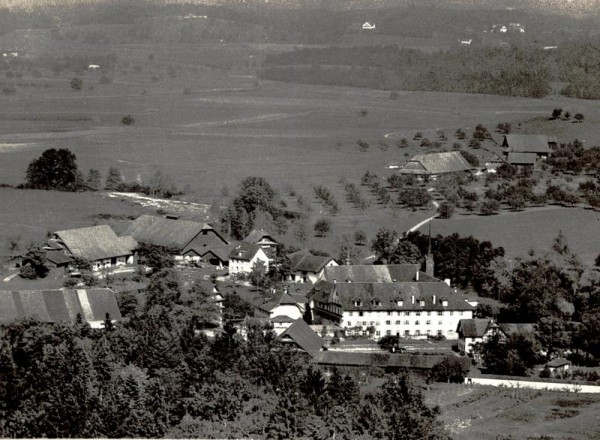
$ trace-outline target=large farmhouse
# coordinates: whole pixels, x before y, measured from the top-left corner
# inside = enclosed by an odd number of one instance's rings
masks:
[[[415,338],[424,338],[428,336],[443,336],[449,339],[457,339],[456,331],[459,320],[472,318],[475,308],[445,283],[441,282],[352,283],[329,282],[322,281],[316,284],[309,294],[310,304],[314,314],[344,327],[348,335],[370,335],[378,338],[388,335],[394,335]]]
[[[443,174],[456,173],[464,173],[472,171],[474,169],[465,159],[459,151],[452,151],[446,152],[426,154],[416,155],[412,157],[404,167],[400,169],[400,174],[409,174],[424,177],[430,177]]]
[[[44,322],[55,323],[60,322],[75,323],[78,315],[93,328],[102,328],[108,313],[112,321],[121,321],[122,319],[114,292],[105,288],[95,288],[93,289],[75,289],[0,291],[0,322],[4,323],[24,318],[35,318]]]
[[[45,248],[49,249],[61,251],[66,255],[87,260],[92,264],[92,269],[96,271],[103,268],[107,268],[129,264],[133,264],[134,260],[134,250],[137,246],[137,241],[130,236],[118,237],[110,227],[106,225],[99,225],[90,227],[53,232]]]
[[[511,153],[518,153],[522,155],[513,157],[523,161],[527,156],[523,156],[522,154],[533,155],[537,159],[547,158],[551,152],[551,146],[554,142],[550,142],[547,136],[541,135],[508,134],[504,136],[502,146],[508,156],[509,164]]]
[[[190,249],[195,249],[195,255],[204,255],[205,251],[222,247],[228,243],[212,226],[205,224],[192,221],[182,220],[156,216],[142,215],[132,222],[125,232],[125,235],[131,235],[139,242],[144,242],[174,249],[177,252],[176,259],[183,260],[183,255]]]

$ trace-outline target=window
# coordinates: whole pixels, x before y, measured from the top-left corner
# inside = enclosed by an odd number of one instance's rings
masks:
[[[438,325],[442,325],[443,323],[442,319],[441,321],[440,319],[438,322]]]
[[[388,316],[391,316],[392,314],[391,310],[390,312],[389,310],[387,313]]]
[[[401,313],[403,312],[398,311],[397,314],[397,316],[401,316]]]
[[[427,316],[431,316],[431,311],[427,311]]]
[[[409,330],[405,330],[404,333],[405,336],[409,336],[410,334]]]
[[[416,320],[415,323],[415,325],[420,325],[420,321],[418,320]]]
[[[400,325],[401,321],[400,320],[396,320],[395,323],[396,325]]]
[[[398,300],[397,303],[398,306],[401,307],[403,306],[403,300]]]
[[[405,320],[404,323],[405,325],[409,325],[410,321],[409,323],[409,320]]]
[[[459,316],[463,316],[463,311],[460,311],[459,314]]]
[[[447,333],[449,335],[451,335],[455,332],[452,330],[448,330]]]
[[[353,316],[353,312],[351,310],[349,313],[349,316]]]
[[[372,305],[375,306],[379,306],[381,305],[381,301],[378,299],[373,299],[372,301]]]
[[[360,318],[361,317],[363,316],[363,312],[361,310],[359,313]]]
[[[419,311],[415,312],[416,317],[417,316],[420,316],[421,312]]]
[[[446,300],[442,300],[442,305],[443,307],[447,307],[448,305],[448,301]]]
[[[405,312],[405,316],[410,316],[410,312],[406,311],[408,312]]]
[[[453,316],[454,312],[452,311],[449,312],[450,316]]]
[[[443,335],[443,331],[442,330],[438,330],[437,333],[438,336],[442,336]]]
[[[359,307],[363,306],[362,305],[362,301],[359,299],[354,300],[354,306]]]
[[[418,337],[421,333],[420,330],[416,330],[416,332],[415,332]]]
[[[380,336],[381,334],[382,333],[378,330],[377,332],[376,330],[376,336]]]
[[[427,320],[426,323],[426,325],[431,325],[431,321],[429,320]]]
[[[427,335],[430,335],[431,334],[431,330],[429,329],[427,329],[426,332]]]
[[[386,330],[386,336],[391,336],[391,331],[390,330]]]
[[[389,320],[387,320],[386,323],[386,325],[391,325],[391,321]]]
[[[419,304],[421,307],[425,306],[425,302],[424,300],[420,300],[419,303]]]
[[[367,325],[367,322],[366,321],[362,321],[362,325],[365,326]]]
[[[438,311],[438,316],[443,316],[443,311]]]

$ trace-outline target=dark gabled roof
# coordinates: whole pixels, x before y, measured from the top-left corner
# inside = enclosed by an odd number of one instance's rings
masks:
[[[512,165],[535,165],[537,161],[537,155],[538,154],[534,153],[509,152],[507,156],[507,162]]]
[[[417,155],[412,157],[409,161],[399,172],[403,174],[417,174],[428,175],[469,171],[474,169],[458,151],[452,151],[446,152]]]
[[[309,325],[302,319],[298,319],[287,329],[279,336],[279,339],[284,342],[294,342],[303,350],[308,353],[317,353],[323,346],[323,339],[311,329]]]
[[[401,311],[415,310],[440,311],[446,310],[469,311],[474,311],[475,307],[469,304],[461,294],[456,293],[443,282],[408,282],[386,283],[332,283],[321,281],[314,285],[309,298],[316,302],[337,304],[347,311],[355,310],[360,311],[378,310]],[[420,301],[424,301],[424,305],[420,306]],[[403,305],[398,305],[400,300]],[[446,300],[448,305],[443,305]],[[379,305],[375,304],[376,299]]]
[[[457,332],[462,332],[463,337],[474,338],[482,338],[486,332],[491,322],[491,319],[460,319],[457,329]]]
[[[335,280],[339,282],[378,283],[386,283],[408,281],[414,281],[419,271],[420,265],[416,264],[398,264],[394,265],[345,265],[329,267],[325,267],[324,276],[325,280],[331,282]]]
[[[242,241],[246,243],[252,244],[256,244],[264,238],[266,238],[274,244],[278,244],[269,233],[262,229],[253,229]]]
[[[513,152],[547,154],[551,152],[548,137],[544,135],[511,134],[509,134],[504,136],[503,146]]]
[[[287,255],[291,263],[290,271],[299,272],[305,272],[318,273],[328,264],[335,259],[325,256],[317,256],[312,254],[306,250],[293,253]]]
[[[46,260],[56,265],[63,265],[71,263],[74,259],[70,256],[61,251],[47,251],[45,255],[46,256]]]
[[[97,289],[74,289],[38,290],[0,291],[0,322],[10,322],[17,319],[34,317],[44,322],[75,322],[78,313],[82,318],[85,322],[103,321],[108,312],[112,320],[122,320],[118,305],[113,291],[105,288]]]
[[[203,257],[208,254],[212,254],[220,260],[225,262],[229,261],[229,254],[234,246],[230,245],[223,245],[225,246],[213,247],[189,247],[182,255],[186,255],[194,252],[197,256]]]
[[[494,152],[487,158],[486,163],[487,164],[505,164],[508,162],[501,155],[495,152]]]
[[[332,351],[327,351],[316,353],[313,358],[313,362],[322,365],[348,366],[359,367],[388,367],[412,369],[430,369],[443,360],[447,356],[443,355],[427,355],[405,354],[395,354],[384,352],[375,353],[361,352],[354,352]]]
[[[282,293],[277,293],[271,298],[266,301],[261,303],[256,307],[267,312],[270,312],[276,308],[281,305],[299,305],[299,301],[286,292],[280,292]]]
[[[516,335],[531,336],[534,334],[536,328],[535,324],[527,323],[500,323],[498,325],[503,332],[508,336]]]
[[[141,215],[129,225],[124,234],[125,235],[130,235],[138,241],[168,247],[174,248],[181,251],[199,234],[204,230],[214,230],[210,225],[186,220],[170,219],[163,217],[147,215]]]
[[[92,261],[109,258],[131,255],[137,243],[130,237],[118,237],[108,225],[99,225],[95,226],[69,230],[57,231],[54,233],[74,256],[86,259]],[[135,243],[134,247],[131,246]]]
[[[228,258],[233,259],[249,261],[262,249],[260,246],[253,244],[241,242],[233,246],[229,253]]]

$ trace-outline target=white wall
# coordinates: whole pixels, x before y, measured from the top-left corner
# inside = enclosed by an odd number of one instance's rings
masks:
[[[344,311],[340,325],[345,328],[361,326],[364,332],[367,327],[374,326],[376,330],[374,337],[379,338],[388,335],[399,335],[405,337],[418,337],[425,338],[429,335],[434,336],[440,334],[449,339],[458,340],[458,334],[456,330],[460,319],[472,319],[473,311],[441,311],[442,315],[435,311],[421,310],[423,311],[364,311],[361,316],[359,311]]]

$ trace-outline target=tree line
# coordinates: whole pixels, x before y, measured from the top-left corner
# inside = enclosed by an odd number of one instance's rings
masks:
[[[477,93],[541,98],[552,92],[551,83],[557,81],[567,83],[560,93],[572,97],[590,99],[600,99],[600,89],[592,73],[600,67],[600,51],[589,43],[568,45],[552,51],[523,47],[498,48],[484,47],[454,48],[433,53],[428,53],[415,49],[400,48],[394,45],[382,46],[305,48],[285,53],[267,56],[261,74],[262,78],[282,81],[365,87],[388,90],[434,91],[468,93]]]
[[[137,192],[153,196],[168,198],[184,193],[177,188],[170,177],[157,170],[145,183],[124,181],[121,171],[115,167],[110,167],[103,183],[101,171],[91,168],[86,175],[78,168],[76,155],[68,149],[56,149],[52,148],[44,151],[41,156],[31,161],[27,169],[25,182],[20,188],[77,192],[78,191],[98,191],[102,190],[113,191]]]

